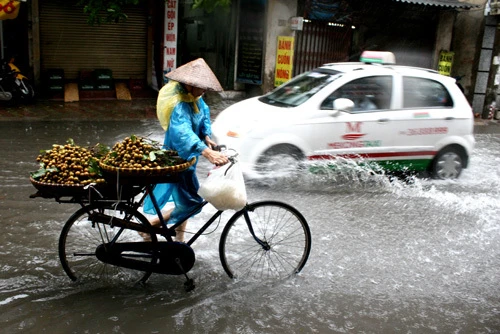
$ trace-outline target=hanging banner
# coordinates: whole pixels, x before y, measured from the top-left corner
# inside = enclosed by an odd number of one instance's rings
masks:
[[[454,52],[442,51],[441,50],[439,57],[438,72],[443,75],[449,76],[451,75],[452,63],[453,65]]]
[[[6,0],[0,0],[0,20],[13,19],[17,18],[19,11],[20,5],[20,1]]]
[[[165,14],[164,37],[164,46],[163,69],[164,75],[170,72],[176,68],[177,44],[177,38],[178,10],[178,0],[167,0],[165,3]],[[164,84],[168,82],[168,78],[164,77]]]
[[[274,85],[278,86],[288,81],[292,78],[293,61],[294,43],[294,37],[284,36],[278,36],[277,54],[276,59],[275,76],[275,80]]]

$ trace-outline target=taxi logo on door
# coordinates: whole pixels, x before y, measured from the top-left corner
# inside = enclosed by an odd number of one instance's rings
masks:
[[[356,122],[352,123],[350,122],[346,122],[346,134],[342,135],[342,139],[347,140],[356,140],[361,138],[367,134],[363,133],[362,134],[361,128],[362,122]]]

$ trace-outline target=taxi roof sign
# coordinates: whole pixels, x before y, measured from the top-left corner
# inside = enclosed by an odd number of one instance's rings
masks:
[[[380,51],[364,51],[361,55],[360,60],[361,62],[368,63],[393,64],[396,64],[395,57],[395,56],[392,52]]]

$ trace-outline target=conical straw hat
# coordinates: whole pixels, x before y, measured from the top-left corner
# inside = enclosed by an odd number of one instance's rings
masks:
[[[195,60],[185,64],[170,72],[165,75],[169,79],[185,84],[196,87],[206,90],[219,91],[224,91],[220,84],[215,75],[210,68],[202,58],[199,58]]]

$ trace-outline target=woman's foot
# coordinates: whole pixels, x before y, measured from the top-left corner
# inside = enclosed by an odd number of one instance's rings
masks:
[[[145,242],[151,242],[151,235],[150,233],[142,232],[138,232],[139,235],[143,238]],[[152,227],[161,227],[159,220],[154,220],[150,222],[150,223]]]
[[[180,242],[184,242],[184,233],[187,223],[187,221],[185,221],[175,229],[176,232],[175,241]]]
[[[151,235],[148,233],[142,232],[138,232],[139,235],[143,238],[144,242],[151,242]]]

